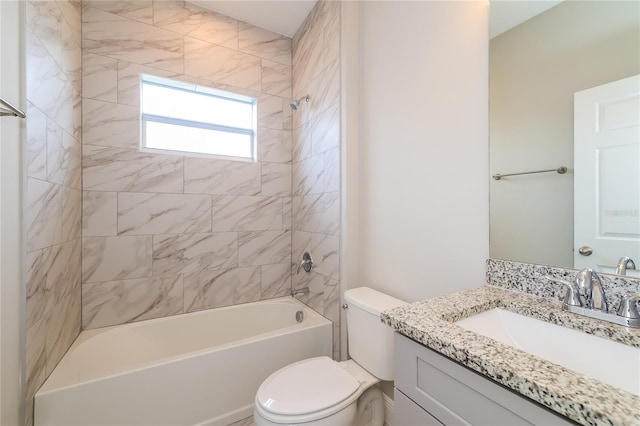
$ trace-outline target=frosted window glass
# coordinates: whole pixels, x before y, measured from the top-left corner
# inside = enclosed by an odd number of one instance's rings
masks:
[[[177,151],[200,153],[205,154],[252,158],[252,141],[250,135],[237,134],[193,127],[189,127],[150,121],[146,121],[145,130],[148,148]]]
[[[141,76],[141,106],[142,148],[219,156],[255,159],[256,100],[248,97],[192,84],[146,75]]]

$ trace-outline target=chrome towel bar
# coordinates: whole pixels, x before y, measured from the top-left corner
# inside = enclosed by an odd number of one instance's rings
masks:
[[[25,118],[26,114],[22,111],[7,101],[0,97],[0,103],[3,107],[0,107],[0,116],[13,116],[21,118]]]
[[[496,180],[500,180],[504,177],[520,175],[534,174],[539,173],[552,172],[556,172],[559,174],[564,174],[566,173],[568,169],[564,166],[557,167],[559,168],[541,170],[524,172],[517,173],[503,174],[496,174],[491,177]]]

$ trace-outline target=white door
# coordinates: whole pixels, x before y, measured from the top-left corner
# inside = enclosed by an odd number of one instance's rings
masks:
[[[602,272],[613,273],[620,257],[629,255],[640,269],[640,75],[577,92],[574,97],[574,268],[592,267]],[[631,271],[627,275],[635,275],[636,271]],[[588,256],[589,248],[593,253]]]

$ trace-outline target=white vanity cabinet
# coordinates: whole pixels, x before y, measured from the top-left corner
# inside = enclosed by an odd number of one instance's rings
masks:
[[[538,425],[571,425],[576,424],[565,418],[558,415],[522,396],[505,388],[422,345],[395,332],[395,359],[394,426],[439,425]]]

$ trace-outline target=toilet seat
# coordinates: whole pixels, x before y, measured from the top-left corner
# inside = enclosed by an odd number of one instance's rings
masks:
[[[259,388],[255,399],[256,409],[264,418],[277,423],[302,423],[317,420],[331,415],[338,412],[357,400],[363,390],[360,381],[350,372],[346,371],[345,365],[334,361],[328,357],[324,356],[304,360],[287,366],[277,371],[267,378]]]

